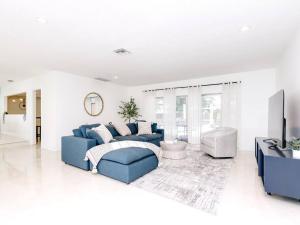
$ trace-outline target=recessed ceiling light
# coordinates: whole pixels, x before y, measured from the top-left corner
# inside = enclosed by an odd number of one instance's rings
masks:
[[[249,25],[244,25],[240,28],[240,32],[247,32],[253,29],[253,27]]]
[[[113,78],[116,80],[119,78],[116,74]]]
[[[128,49],[121,48],[119,49],[114,50],[115,53],[121,55],[125,55],[130,54],[130,51],[126,50]]]
[[[39,24],[43,24],[47,23],[47,20],[45,18],[41,17],[37,17],[36,20]]]

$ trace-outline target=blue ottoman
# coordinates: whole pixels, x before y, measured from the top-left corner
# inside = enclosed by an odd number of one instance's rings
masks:
[[[128,184],[132,182],[142,176],[157,168],[158,164],[158,160],[155,154],[150,150],[145,148],[131,147],[112,151],[104,155],[99,163],[97,167],[99,174],[115,179]]]

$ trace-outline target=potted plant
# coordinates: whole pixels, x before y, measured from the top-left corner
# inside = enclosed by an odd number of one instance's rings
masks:
[[[300,138],[293,138],[289,143],[289,147],[293,152],[293,156],[299,158],[300,158]]]
[[[120,114],[122,118],[126,121],[128,120],[129,124],[131,121],[131,119],[136,119],[141,116],[138,111],[139,111],[139,109],[136,104],[135,101],[135,99],[131,97],[129,101],[130,102],[127,102],[121,101],[122,105],[120,107],[119,105],[120,111],[117,113]]]

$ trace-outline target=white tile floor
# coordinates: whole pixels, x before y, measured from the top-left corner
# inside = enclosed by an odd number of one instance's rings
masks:
[[[296,201],[265,194],[260,179],[257,175],[256,163],[252,152],[239,152],[238,156],[223,194],[217,217],[181,204],[99,175],[93,175],[85,171],[66,165],[60,161],[60,152],[41,151],[38,146],[31,146],[25,143],[0,145],[0,224],[108,224],[229,224],[300,224],[300,203]]]

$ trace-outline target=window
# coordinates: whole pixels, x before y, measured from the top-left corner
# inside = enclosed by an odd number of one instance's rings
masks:
[[[187,96],[176,96],[176,122],[177,138],[181,140],[187,140]],[[158,127],[163,128],[164,126],[163,121],[164,123],[164,98],[162,97],[156,97],[155,100],[155,108],[156,120],[158,124]]]
[[[177,137],[179,140],[183,140],[187,141],[187,96],[177,96],[176,99],[176,123],[177,133]]]
[[[221,111],[222,103],[222,93],[210,93],[208,94],[203,94],[201,99],[202,105],[201,132],[206,132],[221,126],[222,124],[222,109]],[[187,130],[188,126],[188,104],[188,95],[181,95],[176,97],[176,123],[177,139],[187,141],[188,139],[188,134]],[[164,97],[155,97],[155,109],[156,119],[159,128],[164,128],[165,124],[164,123]]]
[[[155,100],[155,108],[156,120],[158,124],[159,129],[160,128],[163,128],[163,124],[164,112],[164,101],[163,97],[156,97]]]
[[[221,126],[221,103],[222,95],[220,94],[204,94],[206,95],[202,95],[202,115],[201,132],[206,132]]]

